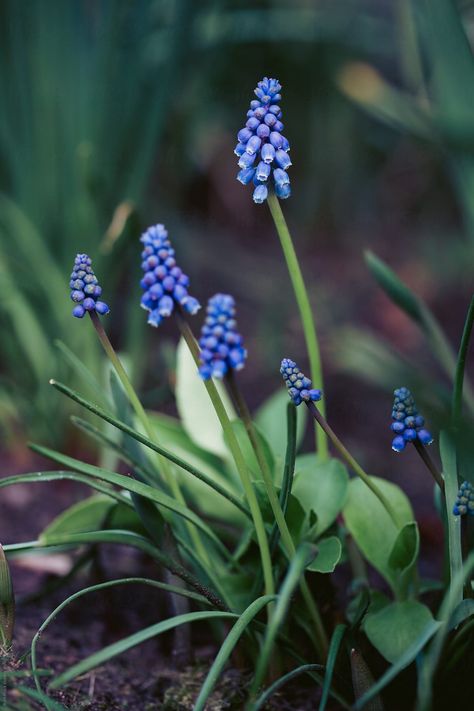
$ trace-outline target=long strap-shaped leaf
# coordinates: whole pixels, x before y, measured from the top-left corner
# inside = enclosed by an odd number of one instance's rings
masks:
[[[56,689],[66,684],[76,677],[85,673],[96,667],[105,663],[114,657],[125,652],[129,649],[180,625],[207,619],[235,619],[238,615],[229,612],[209,611],[194,612],[176,616],[160,622],[144,629],[104,648],[71,667],[54,680],[50,685],[51,689]]]
[[[227,636],[218,653],[208,673],[194,706],[194,711],[204,711],[206,702],[214,687],[226,663],[240,638],[252,620],[264,606],[275,599],[276,595],[267,595],[259,598],[253,601],[246,609],[239,618],[232,629]]]
[[[279,678],[269,687],[262,693],[253,706],[253,711],[259,711],[273,694],[284,685],[299,675],[316,671],[324,671],[324,666],[317,664],[304,664],[292,670],[283,676]]]
[[[52,471],[29,473],[0,478],[0,488],[12,485],[24,483],[48,482],[62,480],[71,480],[85,484],[96,490],[109,496],[122,504],[132,507],[132,502],[125,496],[111,487],[96,480],[91,480],[90,476],[74,472],[58,470]]]
[[[250,513],[246,507],[241,501],[225,488],[215,482],[205,474],[195,467],[168,450],[156,444],[151,440],[119,420],[110,413],[106,411],[102,408],[87,400],[74,391],[63,384],[51,379],[50,384],[68,397],[125,433],[129,435],[137,441],[163,456],[170,461],[202,481],[226,498],[238,508],[249,518],[251,518]]]
[[[185,568],[175,561],[171,560],[168,556],[144,537],[130,531],[112,530],[105,530],[70,534],[59,535],[47,542],[39,540],[18,544],[11,544],[4,547],[5,552],[10,554],[21,553],[29,553],[44,549],[56,552],[80,545],[86,544],[105,543],[128,545],[139,549],[148,554],[175,575],[179,577],[186,583],[200,594],[207,598],[213,606],[220,610],[227,611],[228,608],[215,592],[209,589]]]
[[[329,696],[333,674],[340,646],[347,627],[345,624],[338,624],[335,629],[332,636],[329,648],[323,687],[322,694],[318,711],[325,711],[326,706]]]
[[[170,510],[188,520],[209,537],[224,556],[229,557],[229,552],[210,528],[190,509],[180,504],[173,498],[149,485],[130,478],[81,461],[42,446],[30,445],[32,450],[61,464],[74,470],[118,486],[126,490],[144,497]]]
[[[116,579],[85,588],[71,595],[52,611],[36,632],[32,640],[31,647],[31,664],[36,686],[40,694],[43,694],[39,680],[40,675],[37,668],[37,646],[41,636],[44,631],[64,608],[77,599],[87,594],[119,585],[138,584],[142,584],[160,589],[175,594],[192,599],[202,604],[208,604],[208,601],[202,596],[182,588],[146,578],[134,577],[128,578]]]
[[[310,557],[313,548],[308,544],[302,544],[297,550],[293,558],[278,595],[278,599],[272,616],[268,624],[263,644],[258,661],[252,686],[251,692],[251,696],[255,694],[261,683],[268,665],[275,639],[284,620],[295,588],[298,584]]]

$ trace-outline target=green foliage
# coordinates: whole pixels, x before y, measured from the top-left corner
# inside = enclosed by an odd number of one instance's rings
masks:
[[[353,537],[361,551],[367,559],[384,577],[394,590],[398,587],[398,575],[393,562],[397,560],[401,549],[399,537],[399,531],[375,495],[358,479],[354,479],[349,483],[347,500],[343,510],[344,519],[349,532]],[[376,477],[372,477],[394,508],[401,527],[412,523],[413,517],[411,506],[406,496],[399,487],[394,484]]]
[[[339,460],[333,459],[323,462],[318,462],[314,455],[300,455],[296,461],[296,472],[293,487],[293,494],[298,498],[306,513],[311,518],[312,513],[317,519],[315,534],[320,535],[331,526],[342,509],[346,500],[348,490],[349,478],[345,467]]]

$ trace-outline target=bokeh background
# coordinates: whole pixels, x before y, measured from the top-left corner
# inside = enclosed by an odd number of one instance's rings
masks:
[[[173,357],[178,334],[172,322],[152,332],[139,305],[139,234],[150,223],[165,222],[196,296],[203,302],[217,290],[234,293],[250,357],[241,382],[253,408],[280,386],[278,370],[281,356],[291,356],[306,366],[304,343],[291,288],[267,207],[253,205],[250,191],[236,182],[235,134],[242,125],[256,82],[265,75],[278,77],[282,84],[285,133],[291,141],[293,195],[284,206],[310,292],[323,352],[328,414],[339,434],[370,471],[398,481],[412,497],[420,520],[425,547],[436,549],[441,533],[433,505],[431,481],[412,452],[396,457],[390,450],[391,391],[402,384],[411,385],[437,430],[446,412],[450,382],[418,325],[392,303],[376,283],[363,256],[371,249],[431,308],[456,352],[472,290],[474,225],[474,65],[468,39],[474,35],[474,2],[443,0],[200,0],[1,0],[0,7],[0,403],[2,474],[28,470],[33,464],[25,442],[30,438],[90,457],[95,455],[70,425],[71,404],[48,386],[49,377],[75,384],[75,376],[59,339],[101,378],[105,372],[102,354],[86,321],[72,320],[67,281],[76,252],[89,252],[112,310],[106,323],[113,342],[123,354],[146,405],[173,413]]]

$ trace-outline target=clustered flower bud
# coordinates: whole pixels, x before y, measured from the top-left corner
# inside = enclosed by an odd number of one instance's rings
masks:
[[[413,442],[417,440],[424,445],[432,444],[433,438],[431,433],[424,428],[424,418],[419,414],[412,395],[409,389],[405,387],[394,390],[394,402],[392,412],[392,420],[391,429],[396,435],[392,442],[392,449],[398,453],[404,450],[408,442]]]
[[[456,516],[461,516],[467,514],[474,515],[474,488],[470,482],[464,481],[460,486],[453,509],[453,514]]]
[[[204,381],[213,377],[222,379],[230,370],[239,370],[243,368],[248,353],[243,346],[243,339],[237,330],[235,302],[232,296],[218,293],[209,299],[207,307],[207,315],[201,331],[201,336],[199,340],[201,364],[199,368],[199,374]]]
[[[110,310],[107,304],[97,299],[102,295],[102,290],[95,275],[91,265],[92,261],[87,254],[78,254],[75,259],[74,266],[71,276],[70,284],[72,301],[76,304],[72,312],[73,316],[79,318],[83,318],[86,312],[96,312],[102,315],[107,314]]]
[[[312,388],[312,381],[302,373],[294,361],[285,357],[281,363],[280,371],[288,389],[289,394],[294,404],[298,405],[305,401],[319,401],[323,395],[321,390]]]
[[[142,253],[142,267],[144,274],[140,284],[144,292],[141,301],[141,306],[149,312],[148,323],[156,328],[166,318],[172,314],[176,303],[180,304],[187,313],[195,314],[201,307],[197,299],[188,294],[189,278],[176,263],[174,250],[168,238],[168,233],[163,224],[158,224],[148,228],[140,239],[144,246]]]
[[[276,196],[282,199],[287,199],[291,195],[290,180],[286,172],[291,163],[288,153],[290,146],[288,141],[281,133],[284,127],[281,121],[282,113],[277,102],[281,100],[281,86],[277,80],[265,77],[258,85],[255,91],[257,99],[251,101],[247,117],[246,125],[237,134],[238,142],[234,152],[239,158],[238,164],[240,169],[237,178],[242,184],[246,185],[252,182],[255,186],[253,197],[255,203],[262,203],[268,198],[268,185],[273,184]]]

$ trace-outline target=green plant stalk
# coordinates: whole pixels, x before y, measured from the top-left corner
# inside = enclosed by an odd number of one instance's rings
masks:
[[[299,310],[310,363],[311,377],[315,388],[323,389],[323,378],[320,351],[309,298],[291,236],[278,199],[275,195],[270,193],[267,201],[280,241],[290,276]],[[316,427],[316,444],[319,457],[324,461],[328,456],[328,445],[326,433],[320,428]],[[322,404],[322,413],[325,414],[325,408]]]
[[[453,516],[453,509],[457,497],[458,489],[457,460],[454,444],[449,442],[449,435],[443,431],[440,435],[440,442],[441,456],[445,483],[446,515],[448,535],[448,544],[451,590],[453,587],[453,582],[462,575],[463,562],[462,557],[461,534],[461,516]],[[463,601],[462,586],[459,590],[459,595],[458,602]]]
[[[206,380],[204,383],[224,433],[242,483],[252,516],[260,552],[266,595],[273,595],[275,591],[271,558],[268,540],[262,515],[246,463],[222,401],[213,380]],[[194,337],[189,325],[181,312],[176,309],[176,315],[181,333],[197,365],[199,365],[199,347]],[[268,606],[270,616],[272,606]]]
[[[225,378],[237,409],[246,429],[250,442],[256,456],[264,482],[268,498],[288,557],[290,561],[295,557],[296,549],[283,512],[273,481],[272,475],[258,436],[253,424],[249,409],[232,372]],[[316,646],[322,658],[326,658],[328,647],[328,641],[321,617],[306,580],[302,577],[300,583],[301,592],[313,621],[316,635]]]
[[[95,311],[91,311],[89,314],[101,344],[105,352],[116,372],[133,408],[147,435],[153,442],[155,435],[147,415],[136,393],[125,369],[114,349],[103,327],[99,317]],[[174,477],[168,462],[163,456],[156,454],[156,459],[158,460],[159,468],[163,473],[167,484],[175,499],[182,505],[187,505],[179,486],[178,480]],[[203,560],[209,565],[210,562],[208,554],[200,538],[198,533],[188,521],[186,524],[190,535],[196,548]]]
[[[394,510],[390,503],[374,482],[370,478],[369,476],[362,468],[339,439],[326,420],[316,407],[312,401],[306,403],[306,404],[313,417],[325,432],[335,447],[351,469],[356,473],[379,500],[391,518],[397,529],[401,527]]]

